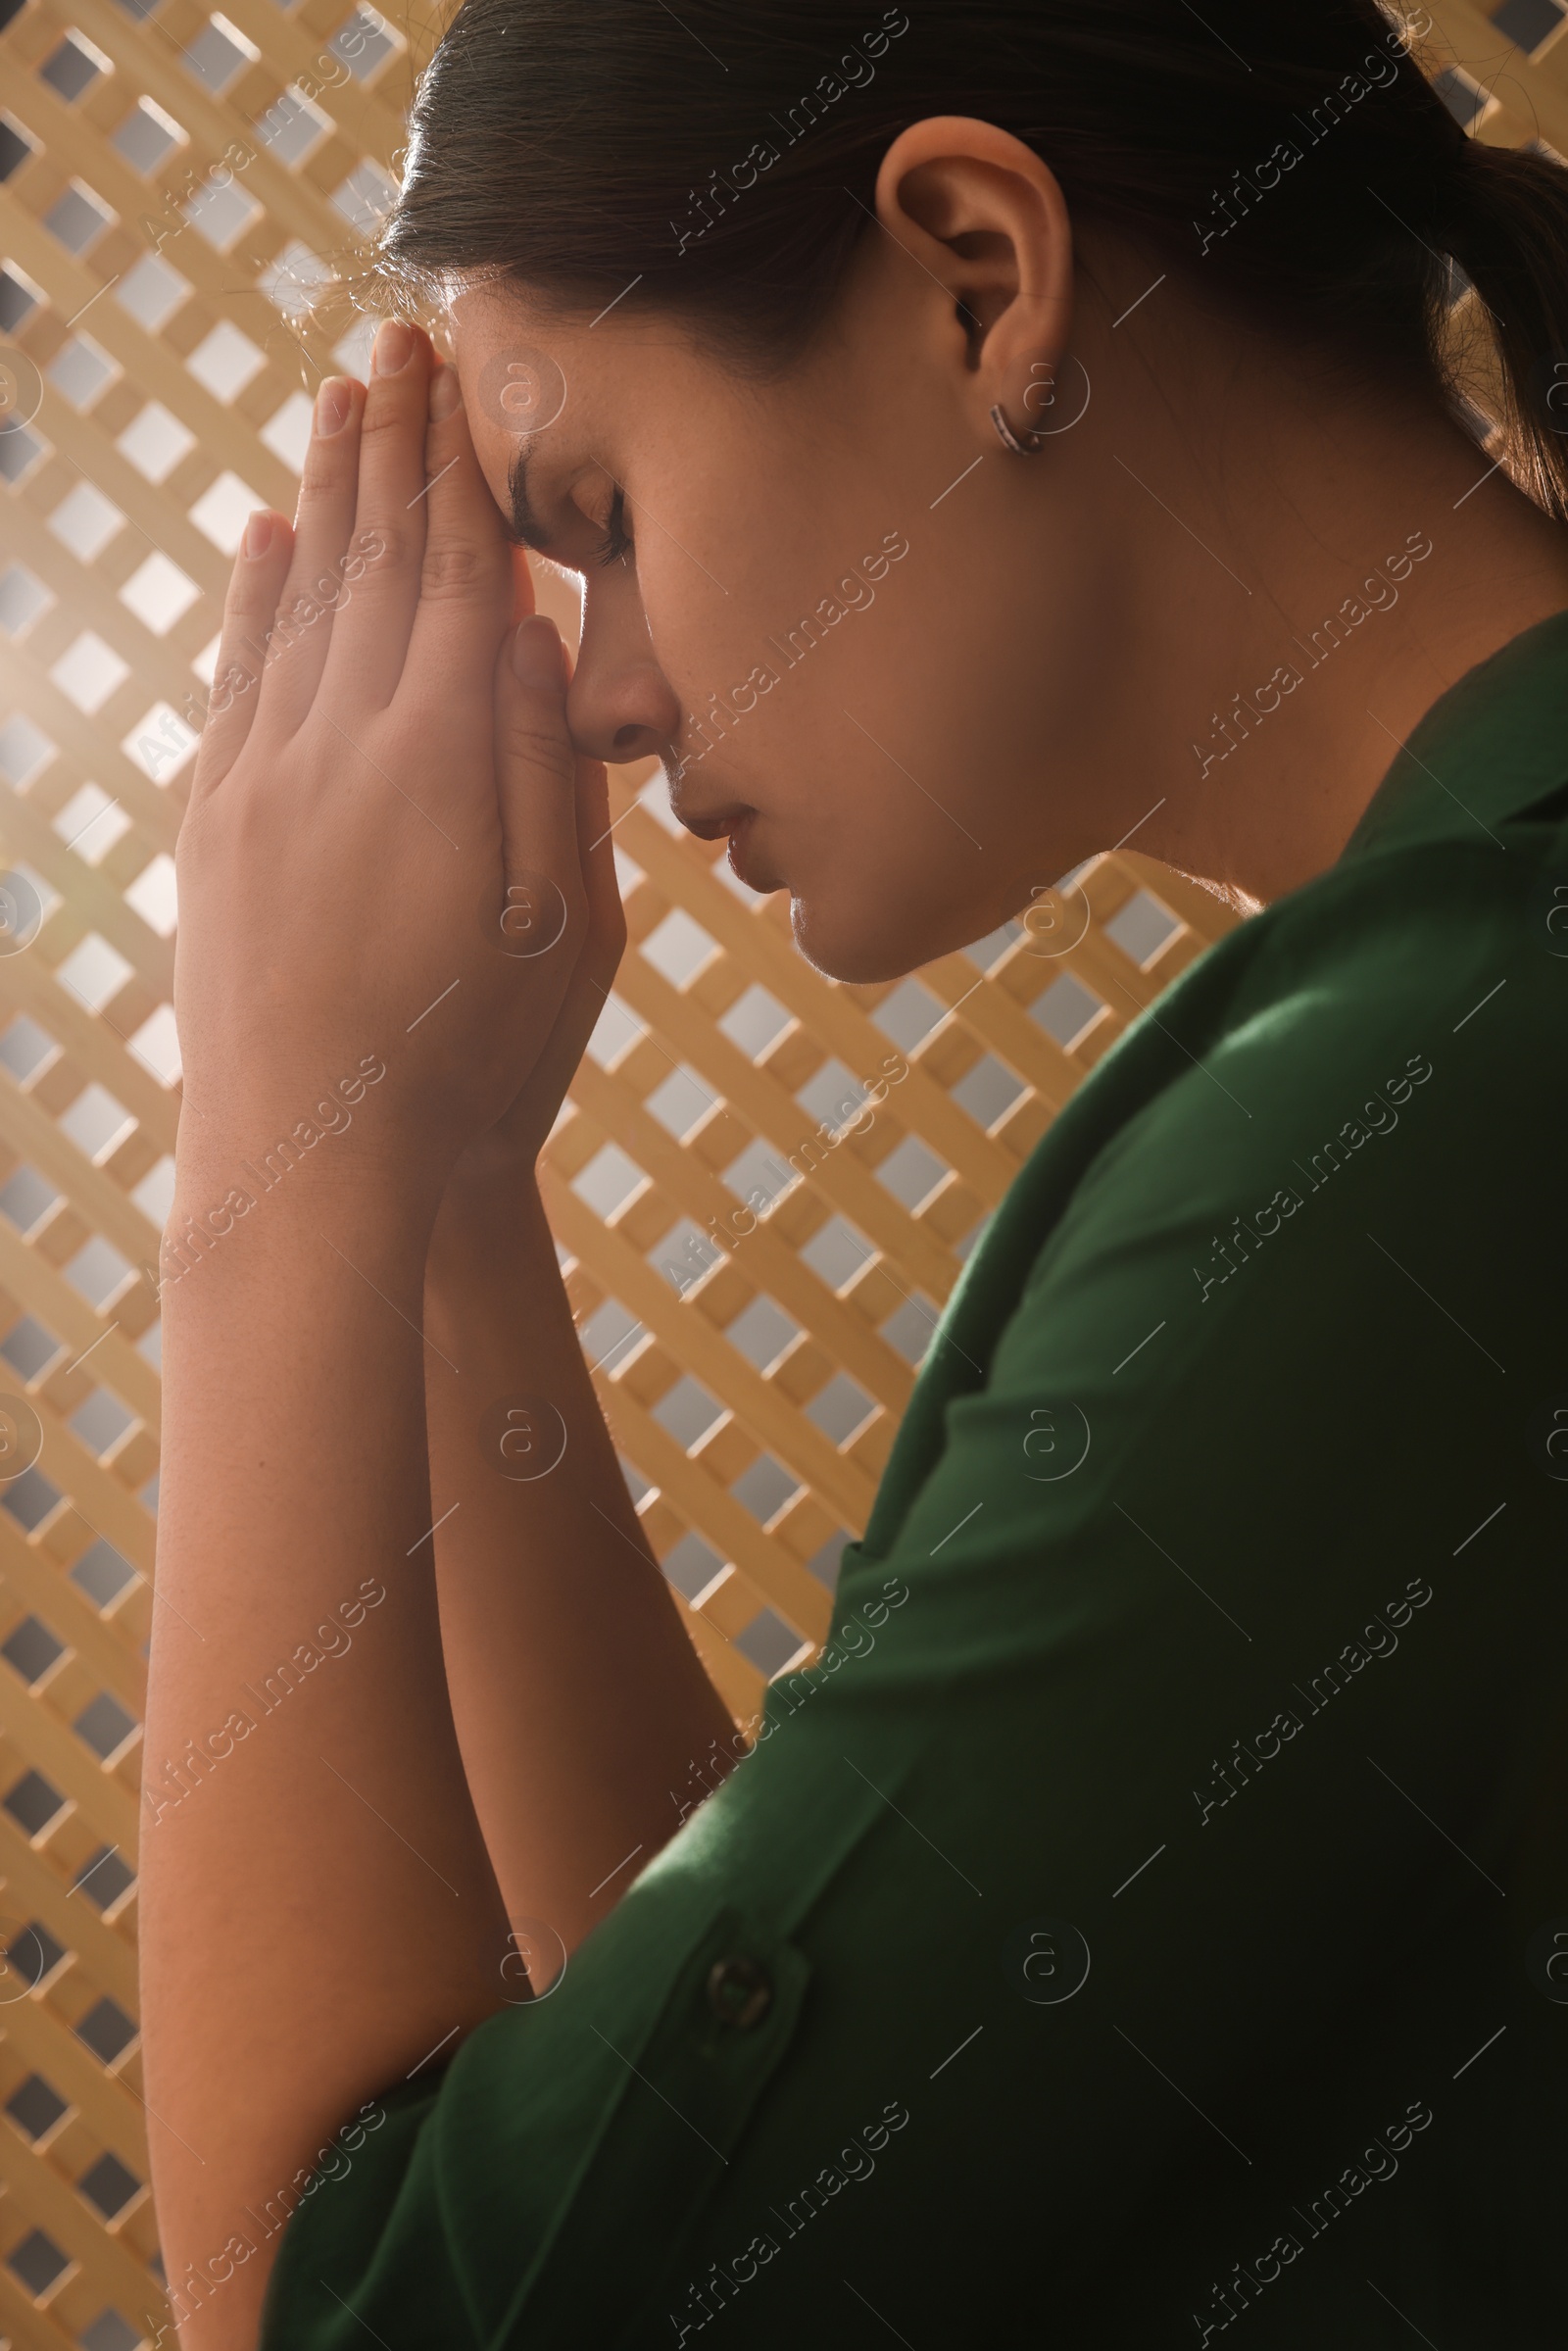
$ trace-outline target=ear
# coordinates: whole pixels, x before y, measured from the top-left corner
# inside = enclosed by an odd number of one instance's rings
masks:
[[[891,145],[878,171],[876,199],[878,221],[928,274],[933,302],[932,329],[946,357],[968,373],[964,402],[977,436],[989,448],[996,444],[989,412],[999,405],[1015,433],[1035,428],[1067,349],[1073,317],[1074,269],[1070,217],[1060,183],[1030,147],[996,125],[970,118],[935,116],[907,126]]]

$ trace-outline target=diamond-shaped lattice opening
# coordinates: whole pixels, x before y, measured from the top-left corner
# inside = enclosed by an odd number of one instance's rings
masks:
[[[716,945],[708,933],[685,911],[675,907],[641,944],[639,952],[648,962],[674,987],[681,988],[707,963]]]
[[[671,1585],[689,1601],[695,1601],[724,1567],[725,1563],[717,1552],[694,1533],[688,1533],[666,1554],[662,1563],[662,1572]]]
[[[1025,1091],[1023,1083],[997,1056],[987,1053],[951,1090],[953,1099],[979,1124],[988,1130],[1013,1106]]]
[[[804,1645],[801,1636],[770,1608],[764,1607],[735,1640],[733,1645],[768,1679],[773,1679],[800,1654]]]
[[[1102,1001],[1068,972],[1057,976],[1029,1005],[1030,1016],[1065,1051],[1071,1051],[1106,1010]]]
[[[138,1580],[138,1572],[107,1540],[98,1539],[69,1570],[70,1578],[100,1611],[107,1609],[130,1584]]]
[[[95,714],[130,673],[130,665],[93,630],[80,633],[47,672],[52,683],[85,715]]]
[[[1452,66],[1434,75],[1432,85],[1462,128],[1470,131],[1489,105],[1489,93],[1458,66]]]
[[[591,1369],[611,1372],[616,1368],[642,1333],[645,1326],[614,1298],[605,1300],[579,1327],[579,1339]]]
[[[29,1770],[17,1781],[3,1798],[3,1807],[29,1840],[39,1835],[62,1811],[68,1799],[38,1772]]]
[[[81,1439],[89,1453],[105,1453],[123,1437],[136,1417],[103,1387],[94,1387],[94,1391],[84,1403],[79,1403],[66,1425]]]
[[[753,983],[735,1002],[717,1023],[720,1030],[737,1048],[754,1059],[760,1057],[790,1025],[794,1016],[761,986]]]
[[[30,1235],[62,1197],[37,1170],[24,1165],[16,1171],[0,1190],[0,1213],[25,1237]]]
[[[91,563],[122,528],[125,518],[122,511],[90,481],[78,480],[50,515],[48,526],[52,534],[83,563]]]
[[[947,1009],[932,993],[917,980],[909,976],[901,982],[876,1007],[871,1018],[906,1053],[912,1052],[944,1016]]]
[[[806,1416],[837,1445],[842,1445],[860,1428],[875,1409],[873,1401],[846,1373],[835,1375],[805,1407]]]
[[[32,2229],[7,2257],[6,2265],[33,2298],[40,2297],[62,2278],[71,2265],[70,2257],[41,2229]]]
[[[799,1335],[800,1327],[768,1298],[760,1295],[726,1325],[725,1337],[758,1370],[765,1370]]]
[[[94,192],[78,183],[72,182],[43,217],[42,224],[74,256],[80,259],[107,228],[115,217],[112,210]]]
[[[11,563],[0,575],[0,630],[13,639],[20,639],[55,601],[52,593],[42,581],[21,563]]]
[[[80,33],[72,31],[56,48],[38,69],[39,76],[67,103],[74,102],[104,73],[111,70],[109,59]]]
[[[0,776],[17,792],[24,792],[55,756],[59,746],[30,720],[18,712],[0,726]],[[14,435],[4,433],[0,438],[0,451]]]
[[[728,1190],[760,1216],[765,1214],[799,1178],[799,1173],[775,1148],[759,1138],[750,1143],[723,1171],[723,1180]]]
[[[0,1644],[0,1653],[29,1687],[37,1684],[66,1651],[66,1646],[37,1617],[29,1616],[23,1620]]]
[[[368,239],[372,238],[391,210],[397,194],[396,183],[374,163],[366,158],[332,194],[330,201],[356,230]]]
[[[836,1591],[845,1546],[851,1539],[842,1529],[838,1529],[806,1562],[808,1570],[831,1592]]]
[[[690,1219],[681,1219],[664,1234],[649,1253],[649,1260],[681,1296],[706,1275],[724,1253],[720,1246]]]
[[[225,556],[232,557],[237,551],[249,514],[269,503],[232,471],[224,469],[189,509],[191,522]]]
[[[643,1170],[616,1145],[606,1145],[572,1179],[570,1190],[603,1219],[609,1220],[645,1179]]]
[[[135,1274],[135,1269],[114,1247],[100,1236],[95,1236],[61,1269],[66,1280],[96,1309],[105,1308]]]
[[[923,1144],[911,1136],[905,1139],[878,1165],[875,1172],[880,1183],[911,1213],[916,1212],[950,1172],[945,1163]]]
[[[1560,0],[1502,0],[1502,4],[1490,11],[1492,24],[1514,45],[1527,52],[1533,52],[1544,44],[1564,23],[1565,11]]]
[[[150,400],[119,436],[116,446],[146,479],[160,485],[196,444],[196,436],[160,403]]]
[[[357,81],[368,82],[403,45],[402,38],[375,10],[361,0],[350,19],[328,45],[329,54],[343,62]]]
[[[927,1301],[911,1296],[880,1326],[882,1336],[906,1361],[917,1366],[927,1352],[937,1328],[938,1309]]]
[[[34,143],[9,117],[0,117],[0,184],[9,179],[21,166],[36,151]]]
[[[185,137],[181,127],[155,102],[143,95],[125,117],[113,135],[111,143],[122,159],[144,176],[150,175]]]
[[[215,95],[221,94],[260,54],[256,46],[223,16],[214,15],[184,52],[184,63],[193,76]]]
[[[21,2131],[31,2140],[40,2139],[69,2110],[68,2104],[41,2076],[34,2074],[28,2076],[6,2102],[5,2111]]]
[[[109,1692],[100,1692],[77,1717],[74,1726],[76,1733],[104,1763],[122,1748],[137,1728],[136,1720]]]
[[[72,1888],[73,1892],[81,1892],[101,1912],[107,1911],[135,1881],[133,1872],[117,1846],[102,1847],[89,1861]]]
[[[191,292],[190,282],[159,255],[147,253],[129,269],[113,289],[115,300],[150,333],[158,334]]]
[[[98,1162],[108,1158],[137,1124],[133,1116],[103,1086],[93,1082],[60,1115],[58,1125],[89,1159]]]
[[[652,1417],[685,1449],[695,1445],[721,1415],[725,1407],[718,1403],[690,1375],[682,1375],[653,1408]]]
[[[716,1098],[692,1071],[680,1065],[645,1099],[647,1110],[677,1140],[684,1139],[716,1103]]]
[[[133,968],[128,959],[97,933],[89,932],[56,969],[56,979],[91,1012],[99,1012],[121,990]]]
[[[643,1025],[620,1000],[612,994],[607,999],[589,1039],[586,1051],[589,1056],[601,1066],[609,1066],[629,1044],[646,1033]]]
[[[118,1396],[112,1396],[105,1387],[94,1387],[94,1391],[84,1403],[78,1403],[69,1422],[69,1427],[81,1439],[89,1453],[105,1453],[125,1435],[136,1415],[127,1412]]]
[[[118,2311],[108,2308],[88,2326],[79,2337],[80,2351],[138,2351],[147,2339],[142,2330],[126,2322]]]
[[[91,1012],[99,1012],[120,991],[133,970],[129,960],[97,933],[89,932],[56,969],[56,979]]]
[[[196,582],[162,553],[154,550],[119,589],[120,600],[153,634],[164,636],[203,594]]]
[[[40,1026],[25,1015],[18,1015],[0,1037],[0,1063],[19,1084],[24,1084],[57,1056],[59,1050],[54,1040]]]
[[[13,1479],[0,1491],[0,1507],[27,1534],[34,1532],[50,1514],[61,1499],[61,1492],[36,1468],[29,1468],[20,1476]]]
[[[5,1951],[6,1969],[17,1984],[26,1990],[35,1990],[53,1974],[67,1956],[67,1950],[40,1921],[33,1919],[14,1936]]]
[[[843,1217],[835,1215],[829,1217],[813,1236],[799,1249],[798,1255],[830,1289],[840,1290],[872,1261],[876,1253],[871,1244]]]
[[[29,1383],[63,1352],[62,1343],[30,1316],[24,1316],[0,1344],[0,1354],[24,1381]]]
[[[71,337],[51,361],[48,371],[51,383],[76,408],[86,411],[120,371],[119,365],[88,336],[79,334]]]
[[[266,364],[265,353],[231,321],[220,320],[185,358],[185,366],[200,384],[221,403],[230,403],[242,392]]]
[[[256,124],[262,141],[275,158],[290,168],[297,166],[330,130],[330,122],[295,87],[281,93]]]
[[[136,2025],[116,2002],[106,1996],[93,2005],[74,2028],[77,2037],[106,2065],[112,2065],[136,2036]]]
[[[1177,916],[1148,890],[1138,890],[1103,927],[1105,933],[1141,969],[1147,969],[1184,926]]]
[[[303,391],[292,392],[260,431],[260,437],[266,447],[295,473],[302,473],[313,426],[313,403]]]
[[[796,1099],[811,1117],[830,1131],[836,1131],[859,1119],[867,1105],[865,1089],[842,1062],[831,1057],[808,1082],[797,1090]]]
[[[124,900],[160,937],[171,937],[176,926],[177,914],[176,871],[173,858],[161,851],[123,891]]]
[[[764,1524],[801,1489],[797,1478],[769,1455],[762,1455],[733,1482],[730,1491],[750,1513]]]
[[[118,2157],[106,2151],[77,2181],[78,2191],[106,2221],[114,2220],[141,2189],[143,2183]]]

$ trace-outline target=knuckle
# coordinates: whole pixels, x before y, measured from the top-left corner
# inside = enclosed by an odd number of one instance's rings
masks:
[[[519,717],[509,722],[503,737],[504,748],[513,759],[550,774],[568,788],[575,784],[575,764],[573,750],[564,730],[558,732],[531,725],[525,718]]]
[[[471,597],[487,588],[498,568],[488,557],[473,545],[459,542],[426,548],[421,573],[420,596],[427,602],[439,602]]]

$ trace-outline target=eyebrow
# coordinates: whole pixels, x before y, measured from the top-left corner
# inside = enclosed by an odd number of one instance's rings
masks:
[[[527,495],[527,473],[531,452],[520,445],[508,469],[507,484],[511,507],[510,526],[512,534],[518,544],[537,552],[546,552],[550,534],[535,513]]]

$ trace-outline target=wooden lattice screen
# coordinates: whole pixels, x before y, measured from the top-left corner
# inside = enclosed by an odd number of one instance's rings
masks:
[[[127,2351],[163,2325],[138,2079],[134,1923],[139,1722],[150,1626],[159,1425],[157,1302],[147,1275],[171,1193],[179,1078],[171,993],[174,840],[231,552],[251,505],[292,507],[314,382],[334,365],[363,374],[369,328],[351,299],[367,231],[391,194],[408,96],[434,30],[347,0],[0,0],[0,2340]],[[647,768],[612,780],[632,946],[569,1103],[547,1149],[547,1197],[579,1323],[646,1526],[714,1680],[740,1717],[824,1636],[840,1542],[860,1526],[933,1320],[979,1227],[1061,1102],[1130,1018],[1227,924],[1217,902],[1132,855],[1102,857],[1038,915],[890,988],[833,987],[794,952],[783,901],[755,902],[712,852],[674,828]],[[1504,0],[1489,20],[1463,0],[1435,0],[1449,102],[1483,139],[1568,145],[1568,17],[1558,0]],[[711,1239],[759,1192],[770,1205],[733,1249]],[[570,628],[575,606],[558,575],[541,578],[541,599]],[[903,1069],[866,1124],[861,1082]]]

